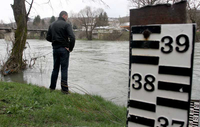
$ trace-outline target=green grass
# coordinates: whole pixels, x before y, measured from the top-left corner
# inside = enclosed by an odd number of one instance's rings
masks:
[[[4,82],[0,82],[0,127],[19,127],[23,126],[34,127],[53,127],[51,126],[58,127],[96,127],[121,127],[125,126],[126,122],[126,108],[116,105],[111,102],[105,100],[101,97],[97,96],[85,95],[81,95],[76,93],[72,93],[68,95],[63,94],[58,90],[51,92],[50,93],[49,89],[28,84],[10,83]]]

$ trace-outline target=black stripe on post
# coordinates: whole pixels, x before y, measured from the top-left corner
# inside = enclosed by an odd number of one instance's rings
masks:
[[[149,49],[159,49],[159,43],[161,42],[157,41],[131,41],[131,48],[136,48]]]
[[[159,66],[159,74],[167,74],[171,75],[186,76],[191,76],[192,72],[191,68],[178,67],[166,66]]]
[[[144,110],[154,112],[156,111],[156,105],[154,104],[152,104],[144,102],[132,100],[129,100],[128,106],[130,106],[130,107]]]
[[[174,108],[186,110],[189,110],[189,103],[184,101],[177,100],[164,98],[160,97],[157,97],[157,105],[169,107]]]
[[[159,61],[159,57],[151,56],[132,56],[131,59],[131,63],[143,64],[158,65]]]
[[[129,116],[128,121],[139,124],[148,126],[149,127],[154,127],[155,121],[155,120],[147,118],[134,115],[130,115],[130,118]]]
[[[182,93],[183,92],[190,93],[191,89],[192,88],[188,85],[184,84],[174,83],[168,82],[158,81],[158,89],[161,90],[173,91]]]
[[[142,34],[143,32],[144,31],[148,29],[151,33],[153,33],[160,34],[161,32],[161,26],[132,26],[132,32],[131,30],[132,34]]]

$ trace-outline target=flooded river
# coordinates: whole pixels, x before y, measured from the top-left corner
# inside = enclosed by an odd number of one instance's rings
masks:
[[[117,104],[126,106],[127,99],[128,81],[129,54],[129,42],[127,41],[77,41],[74,50],[70,55],[69,74],[69,87],[72,92],[87,93],[99,95]],[[28,43],[25,51],[25,55],[28,60],[32,58],[39,57],[33,67],[26,70],[18,74],[10,75],[12,76],[1,77],[2,80],[7,81],[36,84],[40,86],[49,87],[51,72],[52,72],[53,64],[52,50],[51,43],[44,40],[27,40]],[[193,80],[192,99],[200,99],[200,50],[200,43],[196,43],[195,49]],[[6,49],[8,42],[0,39],[0,57],[1,63],[4,61],[7,53]],[[57,89],[60,89],[60,74],[58,80],[57,85]]]

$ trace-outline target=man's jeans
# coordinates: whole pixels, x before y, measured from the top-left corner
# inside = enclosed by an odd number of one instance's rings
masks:
[[[68,91],[68,72],[69,58],[70,54],[68,50],[66,48],[62,47],[61,48],[55,49],[53,49],[53,53],[54,65],[51,77],[51,80],[50,89],[55,89],[56,87],[57,80],[59,72],[60,64],[61,66],[61,87],[63,91]]]

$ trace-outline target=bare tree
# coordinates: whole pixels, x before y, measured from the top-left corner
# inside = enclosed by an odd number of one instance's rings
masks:
[[[131,6],[138,8],[148,5],[152,5],[156,4],[160,2],[160,0],[128,0],[131,4]]]
[[[2,20],[0,20],[0,24],[4,24],[4,21]]]
[[[31,3],[27,2],[29,1],[21,0],[14,0],[14,4],[12,5],[11,6],[13,10],[15,20],[17,27],[17,28],[15,32],[15,38],[14,43],[11,54],[8,59],[3,66],[1,71],[2,71],[3,74],[6,75],[10,73],[18,72],[20,70],[25,66],[25,63],[23,61],[23,51],[25,46],[27,35],[27,25],[28,17],[30,13],[34,0],[31,1]],[[26,11],[26,2],[30,6],[28,11]]]
[[[78,19],[82,24],[84,27],[86,32],[86,36],[88,40],[92,40],[92,33],[97,24],[97,20],[96,19],[100,14],[101,13],[103,12],[103,9],[92,10],[92,8],[88,6],[87,6],[78,13]]]
[[[78,19],[78,14],[72,11],[69,13],[70,16],[68,20],[71,24],[73,29],[75,28],[76,29],[81,29],[82,24]]]
[[[188,19],[193,23],[197,23],[197,26],[200,26],[200,15],[199,17],[200,13],[199,15],[200,11],[199,13],[200,7],[200,0],[187,0],[187,5]],[[128,0],[130,4],[130,6],[138,8],[148,5],[153,5],[163,3],[167,3],[174,4],[174,3],[182,1],[183,0]]]
[[[138,8],[148,5],[153,5],[163,3],[172,3],[172,4],[176,2],[180,1],[182,0],[128,0],[130,4],[130,6],[132,6]]]
[[[188,0],[187,9],[188,7],[188,16],[192,23],[197,23],[198,26],[200,26],[200,13],[199,15],[200,11],[200,1],[194,0]]]

